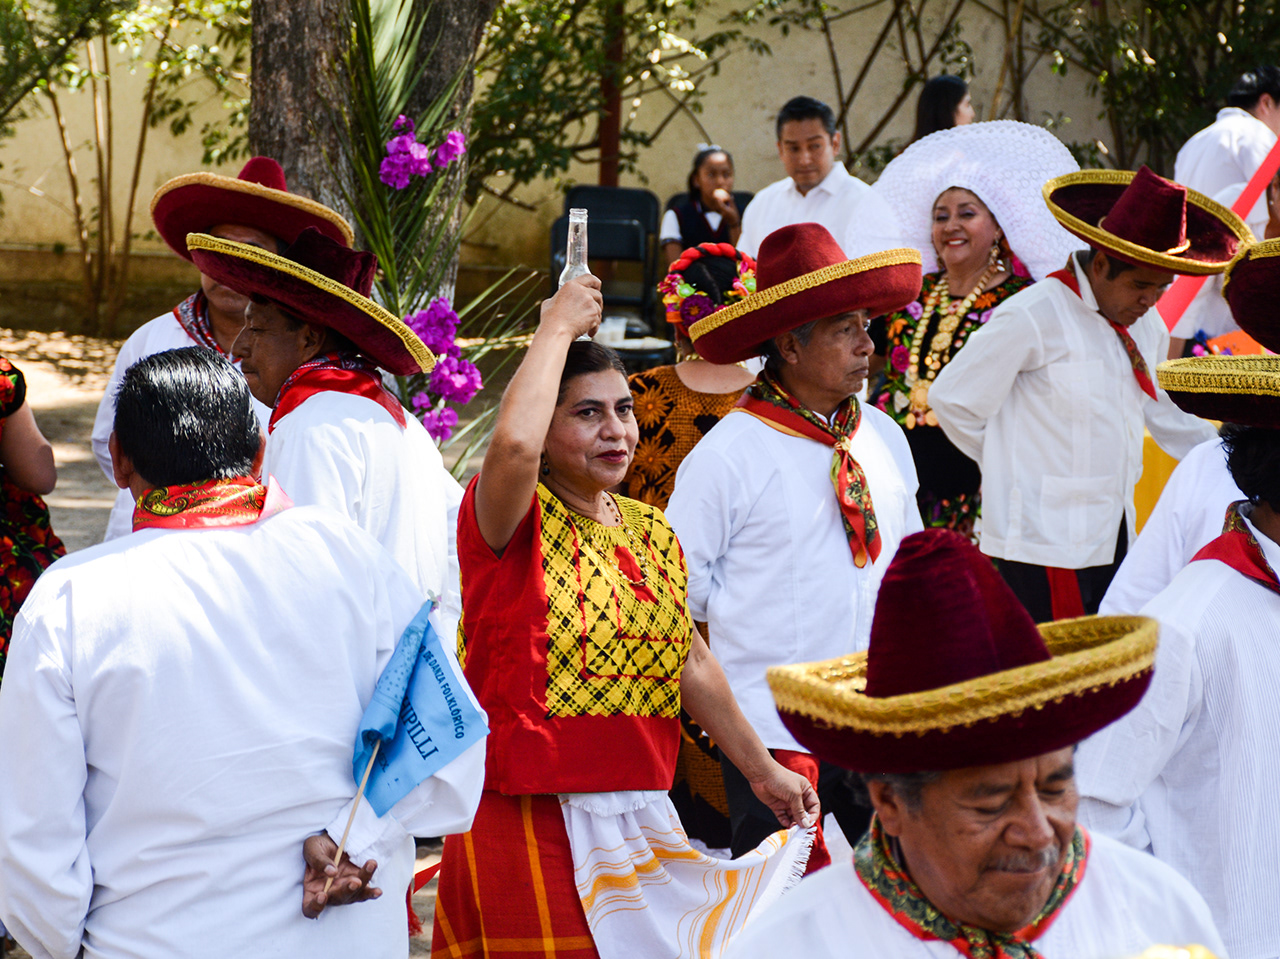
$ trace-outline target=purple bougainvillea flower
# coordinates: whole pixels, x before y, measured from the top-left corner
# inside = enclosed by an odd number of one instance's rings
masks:
[[[425,309],[405,317],[405,322],[437,356],[450,355],[458,355],[455,340],[458,323],[458,316],[444,297],[439,297],[431,302]]]
[[[429,410],[421,414],[421,420],[428,433],[438,442],[446,440],[452,435],[453,428],[458,424],[458,413],[452,408],[446,406],[438,410]]]
[[[477,367],[465,359],[447,355],[438,358],[429,380],[428,389],[446,401],[466,405],[483,386],[481,375]]]
[[[453,162],[466,151],[466,143],[465,138],[461,132],[456,130],[448,133],[445,139],[436,149],[434,158],[437,167],[442,169],[449,164]]]
[[[900,345],[891,350],[890,361],[892,366],[895,371],[900,373],[906,371],[909,362],[910,352],[906,346]]]

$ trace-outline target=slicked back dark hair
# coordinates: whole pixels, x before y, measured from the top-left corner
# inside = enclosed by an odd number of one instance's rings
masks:
[[[1226,101],[1228,106],[1249,110],[1255,107],[1262,94],[1266,93],[1280,105],[1280,67],[1272,65],[1260,65],[1240,77],[1233,85],[1227,96]]]
[[[131,459],[139,475],[151,486],[167,486],[250,475],[261,443],[261,429],[245,379],[226,358],[204,347],[187,347],[154,354],[136,362],[126,370],[116,395],[115,432],[120,451]]]
[[[820,119],[829,137],[836,134],[836,120],[833,110],[825,103],[810,96],[797,96],[788,101],[780,110],[776,119],[776,137],[779,142],[782,138],[782,130],[785,123],[813,119]]]
[[[594,342],[585,340],[574,342],[570,345],[559,383],[557,403],[563,402],[570,382],[579,376],[611,370],[615,370],[626,377],[626,369],[620,357],[615,351]]]
[[[1230,473],[1242,493],[1254,504],[1264,503],[1280,512],[1280,430],[1230,424],[1224,424],[1220,431]]]

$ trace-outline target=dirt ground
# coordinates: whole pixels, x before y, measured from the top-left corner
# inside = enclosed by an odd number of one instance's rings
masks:
[[[27,380],[29,400],[41,430],[53,446],[58,472],[57,489],[46,499],[51,511],[53,527],[71,553],[101,541],[117,490],[96,462],[90,444],[93,421],[113,366],[120,341],[68,335],[18,331],[0,328],[0,353],[21,369]],[[436,880],[414,896],[414,908],[426,928],[425,935],[411,940],[410,956],[430,956],[430,925],[434,907]],[[439,861],[439,845],[419,846],[419,869]],[[28,953],[19,948],[7,955],[18,959],[29,959]]]

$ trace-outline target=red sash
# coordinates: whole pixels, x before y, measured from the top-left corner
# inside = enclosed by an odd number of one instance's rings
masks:
[[[272,478],[265,487],[252,477],[240,477],[193,484],[156,487],[146,492],[136,503],[133,515],[134,531],[147,528],[185,529],[224,528],[253,524],[293,505]]]
[[[1228,506],[1223,533],[1196,553],[1192,560],[1214,559],[1224,563],[1236,571],[1280,595],[1280,579],[1268,562],[1259,544],[1238,510],[1244,501],[1239,501]]]
[[[1117,335],[1124,347],[1131,364],[1136,382],[1142,391],[1154,401],[1158,399],[1154,383],[1150,375],[1149,369],[1129,331],[1123,325],[1112,322],[1104,316],[1104,319]],[[1059,280],[1080,298],[1081,294],[1078,282],[1069,262],[1066,268],[1050,273],[1047,277]]]
[[[361,396],[377,402],[393,416],[402,430],[406,424],[405,411],[401,402],[385,388],[374,364],[360,358],[335,354],[325,354],[299,366],[285,381],[281,388],[268,425],[268,432],[272,432],[277,421],[301,405],[304,401],[317,393],[331,391]]]

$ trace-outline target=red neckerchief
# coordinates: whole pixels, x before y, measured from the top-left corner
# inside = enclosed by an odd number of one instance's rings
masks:
[[[175,307],[173,311],[175,317],[184,330],[196,344],[212,349],[221,354],[226,355],[215,339],[212,329],[207,299],[202,289]]]
[[[1244,521],[1240,508],[1247,501],[1241,500],[1230,505],[1227,510],[1223,531],[1219,536],[1196,553],[1192,560],[1214,559],[1224,563],[1236,571],[1280,595],[1280,579],[1270,565],[1258,541]]]
[[[1137,385],[1153,400],[1157,400],[1158,396],[1147,365],[1130,333],[1123,325],[1111,321],[1104,316],[1103,318],[1118,336],[1129,358]],[[1081,291],[1070,260],[1065,268],[1048,274],[1048,277],[1059,280],[1081,299]]]
[[[332,391],[361,396],[376,401],[393,416],[402,430],[406,424],[404,406],[384,386],[376,365],[360,357],[333,353],[322,355],[299,366],[284,382],[279,392],[268,426],[268,432],[272,431],[278,420],[294,410],[310,397],[321,392]]]
[[[157,487],[148,491],[137,501],[133,514],[133,527],[135,531],[147,528],[186,529],[225,528],[252,524],[293,505],[272,478],[265,487],[252,477],[239,477],[192,484]]]
[[[882,544],[866,475],[850,451],[850,444],[860,425],[861,409],[856,396],[850,396],[839,407],[831,425],[794,398],[765,370],[740,398],[734,409],[750,414],[780,432],[813,440],[835,449],[831,475],[855,565],[862,568],[879,557]]]

